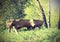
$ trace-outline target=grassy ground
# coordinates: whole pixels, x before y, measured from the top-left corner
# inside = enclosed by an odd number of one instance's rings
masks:
[[[29,30],[31,31],[25,30],[27,31],[22,30],[22,29],[18,31],[18,34],[17,34],[12,30],[10,34],[7,29],[2,31],[0,31],[0,42],[60,42],[59,38],[60,40],[60,31],[56,28],[48,28],[50,29],[43,28],[39,30],[37,27],[35,30]]]

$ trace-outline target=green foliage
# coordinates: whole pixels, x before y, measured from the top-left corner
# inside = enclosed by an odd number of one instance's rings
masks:
[[[56,42],[58,37],[59,38],[60,38],[59,34],[60,36],[60,32],[56,27],[55,29],[51,28],[47,29],[46,28],[44,29],[36,30],[32,31],[34,30],[28,31],[19,31],[17,35],[15,32],[11,31],[11,33],[8,32],[8,30],[0,31],[0,41],[3,42],[1,41],[8,42]]]
[[[25,19],[36,19],[43,20],[41,10],[40,10],[38,5],[37,0],[33,1],[35,0],[3,0],[0,2],[2,6],[1,5],[0,12],[0,20],[1,18],[0,22],[1,21],[5,23],[4,21],[8,19],[22,19],[20,18]],[[58,10],[52,7],[51,8],[51,27],[57,27],[58,19]],[[49,11],[48,8],[49,10],[48,6],[49,8],[48,4],[48,0],[43,1],[45,0],[40,0],[42,6],[44,10],[47,20],[47,23],[49,18],[48,19],[49,16],[48,15]]]
[[[27,13],[27,16],[25,16],[25,19],[37,19],[42,20],[42,15],[39,8],[36,0],[35,1],[33,0],[29,0],[31,1],[24,6],[27,8],[23,9],[26,11],[24,11],[26,15]],[[39,15],[40,13],[40,17]]]

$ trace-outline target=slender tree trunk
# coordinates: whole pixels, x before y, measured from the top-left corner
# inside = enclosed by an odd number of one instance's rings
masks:
[[[40,10],[41,9],[44,22],[45,27],[48,28],[48,24],[47,23],[45,14],[42,6],[41,5],[39,0],[37,0],[37,1],[39,5]]]
[[[59,20],[58,27],[60,30],[60,0],[58,0],[59,12]]]
[[[59,10],[59,16],[58,27],[60,30],[60,7]]]
[[[51,0],[49,0],[49,15],[48,13],[49,17],[48,24],[48,28],[52,27],[51,26],[51,18],[50,20],[51,16]]]

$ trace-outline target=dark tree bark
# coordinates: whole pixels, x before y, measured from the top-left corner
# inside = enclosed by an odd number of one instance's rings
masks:
[[[58,25],[58,29],[60,29],[60,7],[59,9],[59,18]]]
[[[40,10],[41,9],[44,22],[45,27],[48,28],[48,24],[47,23],[45,14],[43,8],[40,3],[39,0],[37,0],[37,1],[39,5]]]
[[[57,0],[58,2],[59,14],[59,16],[58,27],[60,30],[60,0]]]
[[[51,18],[50,20],[51,16],[51,0],[49,0],[49,16],[48,27],[49,29],[51,26]]]

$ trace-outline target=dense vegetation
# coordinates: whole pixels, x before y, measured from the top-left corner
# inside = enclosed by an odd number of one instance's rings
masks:
[[[24,29],[19,30],[18,34],[15,33],[13,29],[11,33],[9,33],[7,28],[5,24],[6,20],[11,19],[36,19],[43,20],[41,10],[40,10],[38,5],[37,0],[0,0],[0,42],[21,42],[19,41],[23,42],[59,42],[60,36],[59,37],[60,33],[60,32],[57,27],[58,25],[59,14],[58,13],[58,8],[55,8],[51,6],[51,28],[47,29],[48,28],[45,28],[44,24],[41,28],[43,29],[40,29],[40,30],[36,28],[33,32],[33,30],[29,31],[28,30],[24,31]],[[49,8],[48,3],[50,1],[46,0],[40,0],[41,4],[43,8],[47,19],[47,24],[48,22],[49,17],[48,19]],[[56,40],[57,40],[58,41],[56,41]]]
[[[0,31],[0,42],[60,42],[60,31],[59,30],[55,28],[56,29],[50,28],[48,29],[44,28],[46,29],[42,29],[38,30],[40,29],[36,29],[33,31],[34,30],[28,31],[20,30],[18,33],[17,35],[12,29],[11,33],[8,32],[8,30]]]

